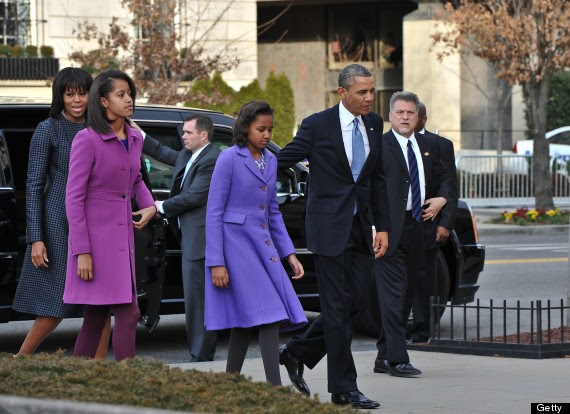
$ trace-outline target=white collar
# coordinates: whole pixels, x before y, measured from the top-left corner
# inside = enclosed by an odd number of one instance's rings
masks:
[[[418,145],[415,137],[414,132],[412,134],[409,139],[399,134],[392,128],[392,131],[399,143],[402,148],[408,147],[407,146],[408,141],[412,142],[412,145],[417,147]]]
[[[363,121],[361,115],[356,116],[356,117],[349,111],[346,108],[341,101],[340,103],[339,101],[339,116],[342,128],[343,127],[347,127],[353,123],[354,118],[358,118],[360,125],[363,125]]]
[[[205,148],[209,145],[210,145],[210,142],[207,143],[207,144],[202,147],[192,154],[191,158],[195,159],[202,151]]]

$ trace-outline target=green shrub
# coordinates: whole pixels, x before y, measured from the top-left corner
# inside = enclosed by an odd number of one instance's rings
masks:
[[[40,53],[43,58],[50,58],[54,57],[54,51],[53,47],[45,45],[44,45],[40,47]]]
[[[282,147],[292,140],[295,121],[294,104],[293,91],[289,81],[284,74],[275,75],[272,71],[266,81],[265,95],[266,99],[273,107],[275,111],[275,115],[273,141]]]
[[[559,127],[570,125],[570,71],[563,71],[555,74],[552,78],[549,87],[549,95],[547,105],[547,129],[552,130]]]
[[[23,57],[25,52],[23,48],[21,46],[17,45],[13,45],[11,48],[12,52],[11,53],[12,57]]]
[[[11,56],[12,50],[10,46],[8,45],[0,45],[0,57],[7,57]]]
[[[274,388],[265,383],[253,382],[242,376],[223,373],[202,372],[194,370],[185,371],[170,367],[160,361],[133,359],[119,363],[112,361],[97,361],[63,356],[61,353],[53,355],[43,354],[14,358],[8,354],[0,354],[0,395],[79,401],[119,405],[126,405],[195,412],[267,413],[349,413],[355,410],[320,403],[316,397],[310,399],[302,396],[290,387]]]
[[[25,49],[25,55],[28,57],[37,57],[38,55],[38,50],[37,46],[33,45],[27,45]]]
[[[217,96],[213,103],[204,104],[203,100],[197,99],[186,102],[186,106],[203,107],[235,116],[243,104],[251,100],[265,100],[275,109],[275,118],[273,134],[273,141],[283,147],[291,140],[295,124],[294,97],[290,82],[284,74],[276,75],[272,73],[268,77],[265,90],[262,89],[257,79],[235,92],[222,78],[218,72],[211,79],[199,80],[194,83],[192,90],[194,94],[208,97]]]

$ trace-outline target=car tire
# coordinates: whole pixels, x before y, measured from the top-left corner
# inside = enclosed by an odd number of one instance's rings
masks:
[[[379,337],[381,326],[381,318],[375,277],[372,277],[369,290],[368,305],[367,309],[356,315],[353,319],[353,327],[356,332],[375,337]],[[446,258],[439,248],[436,254],[437,295],[442,299],[441,304],[446,304],[449,299],[450,285],[451,283],[449,269]],[[445,308],[441,308],[439,318],[443,315]]]

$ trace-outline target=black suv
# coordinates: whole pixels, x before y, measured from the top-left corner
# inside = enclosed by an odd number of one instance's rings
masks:
[[[11,310],[11,306],[22,264],[25,247],[26,219],[25,215],[26,183],[29,144],[36,125],[48,116],[49,104],[23,98],[4,98],[0,102],[0,322],[30,317]],[[151,331],[159,321],[159,314],[184,313],[181,277],[180,246],[163,219],[155,219],[142,231],[136,231],[136,263],[139,303],[142,313],[141,322]],[[438,254],[438,268],[437,275],[440,297],[458,303],[471,302],[478,287],[477,281],[484,264],[484,246],[479,244],[474,218],[468,205],[460,199],[455,226],[449,241]],[[288,231],[297,250],[297,254],[305,269],[306,276],[293,284],[305,310],[319,311],[318,291],[312,254],[306,247],[304,225],[305,193],[309,170],[305,163],[298,163],[293,168],[279,173],[277,179],[278,201]],[[137,106],[132,118],[145,132],[165,145],[178,150],[182,149],[182,121],[191,114],[209,115],[215,125],[213,144],[221,149],[231,146],[233,118],[222,113],[182,107],[141,105]],[[172,167],[143,154],[141,165],[143,177],[157,199],[162,200],[168,198],[172,176]],[[369,309],[355,321],[362,329],[377,335],[380,324],[376,287],[371,285]],[[280,149],[272,141],[268,149],[276,154]]]

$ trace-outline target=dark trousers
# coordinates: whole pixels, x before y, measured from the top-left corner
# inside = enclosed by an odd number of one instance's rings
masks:
[[[103,329],[109,314],[113,313],[115,320],[112,336],[112,342],[114,355],[116,360],[120,361],[126,358],[135,358],[136,329],[140,314],[136,296],[133,296],[131,303],[124,304],[102,305],[85,305],[84,320],[76,341],[73,356],[94,358],[98,347]]]
[[[436,260],[439,247],[425,250],[424,255],[415,290],[413,301],[413,328],[410,334],[410,339],[421,340],[428,340],[430,332],[430,296],[436,296]]]
[[[348,244],[343,253],[334,257],[315,255],[315,258],[321,313],[303,334],[290,339],[287,343],[288,350],[305,365],[311,369],[327,354],[328,389],[329,393],[343,393],[357,390],[356,379],[357,375],[351,351],[352,333],[352,317],[367,307],[367,291],[370,285],[373,258],[366,244],[360,219],[355,215]]]
[[[205,259],[193,260],[186,259],[183,254],[182,261],[182,273],[184,297],[186,323],[187,341],[192,362],[213,361],[216,347],[216,331],[206,331],[204,324],[204,313],[205,263]]]
[[[375,261],[375,274],[379,299],[382,326],[379,340],[377,341],[378,359],[386,359],[391,363],[409,362],[409,357],[406,348],[406,324],[413,302],[414,287],[420,267],[423,253],[423,236],[422,225],[407,215],[403,227],[402,233],[395,252],[389,257],[385,257]]]

